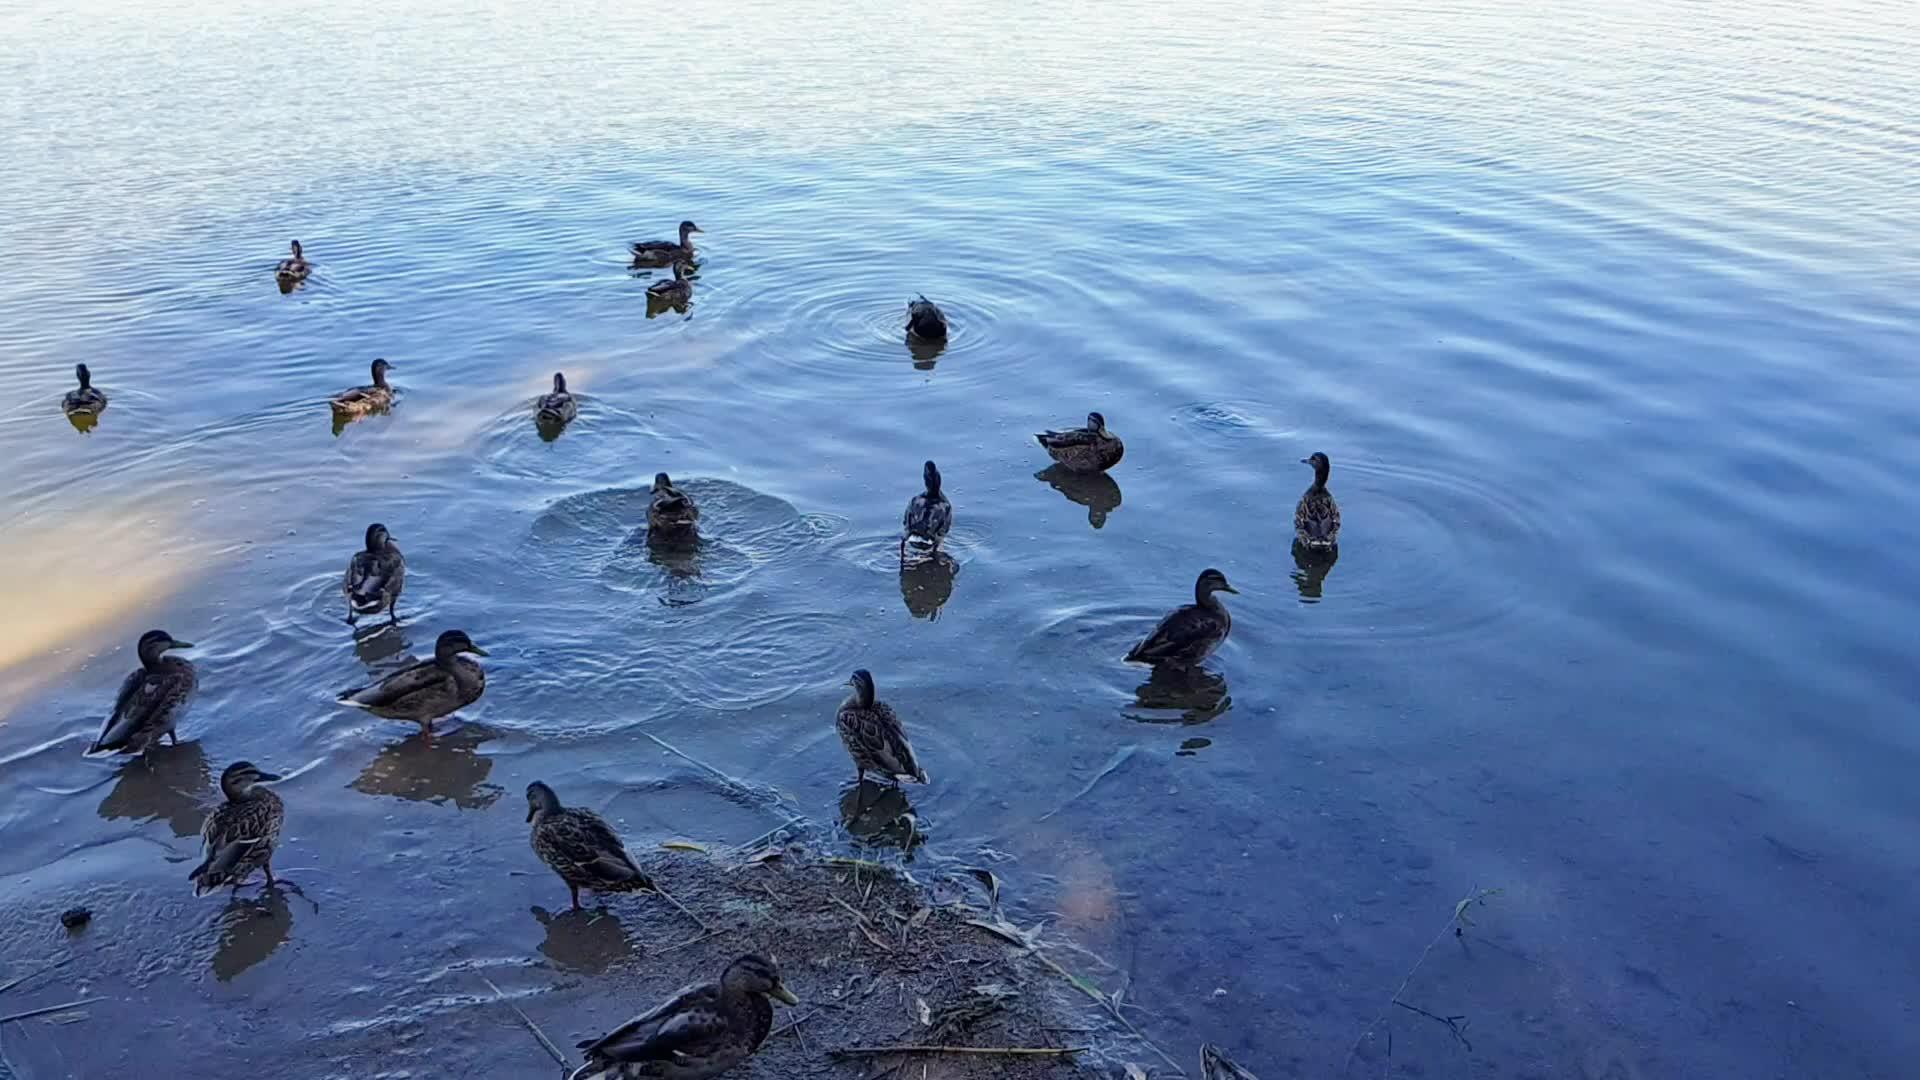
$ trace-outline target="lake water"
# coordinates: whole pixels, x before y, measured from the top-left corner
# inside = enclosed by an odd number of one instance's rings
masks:
[[[1264,1076],[1336,1077],[1369,1022],[1351,1076],[1897,1077],[1920,1055],[1915,630],[1920,289],[1920,9],[1908,4],[1273,4],[580,6],[571,11],[350,1],[314,7],[154,4],[0,11],[0,573],[11,607],[0,642],[0,977],[69,952],[53,914],[78,901],[96,912],[65,983],[115,1000],[85,1025],[8,1025],[3,1049],[21,1077],[102,1075],[133,1060],[184,1076],[274,1057],[323,1074],[331,1041],[392,1032],[397,1069],[533,1074],[544,1060],[508,1017],[473,1018],[470,969],[540,962],[531,982],[631,961],[623,935],[565,939],[562,888],[526,851],[520,790],[535,777],[613,817],[649,859],[672,837],[739,843],[797,814],[835,830],[849,766],[830,723],[849,671],[866,666],[907,720],[934,783],[913,791],[917,866],[993,865],[1014,909],[1113,963],[1141,1028],[1185,1062],[1209,1038]],[[291,774],[281,865],[319,905],[194,903],[184,880],[214,776],[239,757]],[[406,727],[335,707],[333,696],[457,625],[490,650],[488,694],[430,748]],[[196,641],[201,689],[179,746],[144,767],[81,760],[147,627]],[[1211,565],[1237,583],[1234,633],[1198,687],[1156,686],[1119,658]],[[400,630],[356,639],[341,618],[337,578],[370,520],[387,523],[410,559]],[[623,249],[691,217],[706,229],[693,305],[651,318]],[[898,573],[895,530],[926,457],[941,463],[956,510],[951,566]],[[1128,443],[1110,484],[1054,485],[1029,434],[1094,410]],[[702,503],[708,543],[690,565],[647,558],[638,489],[664,468]],[[1337,564],[1303,571],[1287,549],[1311,451],[1327,451],[1346,522]],[[335,435],[324,401],[391,359],[399,406]],[[1460,898],[1501,889],[1426,957],[1401,1000],[1468,1021],[1469,1052],[1440,1024],[1387,1003]],[[910,354],[899,329],[913,293],[947,306],[955,337],[932,361]],[[582,397],[581,418],[553,443],[536,436],[529,404],[559,369]],[[84,436],[57,406],[83,360],[112,404]],[[286,296],[270,271],[295,236],[318,269]],[[783,801],[747,800],[648,735]]]

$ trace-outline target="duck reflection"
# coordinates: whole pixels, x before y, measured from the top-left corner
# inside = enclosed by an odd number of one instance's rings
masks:
[[[1186,669],[1165,666],[1154,669],[1146,682],[1137,687],[1135,707],[1163,715],[1136,715],[1132,717],[1140,722],[1197,724],[1209,722],[1229,710],[1232,703],[1227,682],[1221,674],[1201,668]]]
[[[936,550],[928,556],[903,563],[900,570],[899,581],[902,598],[913,617],[935,620],[951,596],[960,564],[947,553]]]
[[[1099,529],[1106,523],[1107,515],[1120,507],[1122,500],[1121,489],[1115,480],[1106,473],[1084,474],[1074,472],[1057,463],[1035,474],[1036,478],[1048,484],[1071,501],[1088,508],[1088,521],[1092,528]]]
[[[96,809],[102,819],[167,820],[176,837],[196,836],[206,815],[205,800],[211,781],[209,766],[201,743],[196,740],[173,745],[155,746],[142,757],[123,765],[114,786]]]
[[[291,936],[292,912],[286,897],[279,889],[268,888],[258,898],[234,899],[220,915],[220,939],[212,958],[212,969],[218,981],[227,982],[271,956]]]
[[[69,412],[64,414],[76,431],[85,434],[90,434],[97,426],[102,415],[98,412]]]
[[[342,435],[347,428],[358,420],[369,417],[378,416],[386,416],[391,414],[391,407],[386,407],[353,414],[348,414],[335,411],[330,412],[332,434],[337,438]]]
[[[412,801],[451,803],[462,809],[484,809],[496,801],[504,789],[485,782],[494,764],[491,757],[477,753],[479,746],[495,737],[496,733],[479,725],[469,724],[429,739],[424,731],[383,748],[352,783],[352,789],[371,795],[391,796]]]
[[[551,443],[557,440],[567,427],[569,421],[563,420],[550,419],[544,416],[536,416],[535,421],[536,432],[543,442]]]
[[[379,677],[384,667],[398,670],[412,662],[412,657],[407,652],[410,643],[404,633],[402,625],[396,622],[382,622],[373,625],[356,628],[353,634],[355,652],[359,660]]]
[[[655,532],[649,528],[645,532],[645,542],[648,560],[676,580],[690,580],[698,577],[701,540],[697,535],[677,535]]]
[[[909,332],[905,337],[906,346],[914,362],[914,369],[922,371],[931,371],[935,369],[937,361],[947,347],[947,341],[943,339],[924,339]]]
[[[909,852],[925,839],[905,792],[900,787],[863,779],[842,793],[839,805],[840,818],[851,836],[858,840],[877,846],[894,847]]]
[[[1321,599],[1324,582],[1338,559],[1338,547],[1310,548],[1295,540],[1292,547],[1292,554],[1297,569],[1290,574],[1304,602],[1316,602]]]
[[[276,276],[275,280],[279,292],[283,295],[289,295],[304,285],[305,278],[296,279],[289,277],[282,277]]]
[[[529,910],[545,929],[545,939],[539,947],[540,951],[562,969],[594,975],[604,973],[617,963],[634,954],[635,943],[625,927],[613,914],[605,910],[586,909],[566,910],[556,915],[541,907],[535,906]]]

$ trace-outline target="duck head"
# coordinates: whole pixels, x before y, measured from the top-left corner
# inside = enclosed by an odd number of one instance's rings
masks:
[[[282,779],[281,775],[263,771],[248,761],[241,760],[229,765],[223,772],[220,779],[221,790],[229,801],[242,801],[252,796],[254,785]]]
[[[778,969],[772,960],[758,954],[747,954],[738,958],[728,965],[721,979],[722,991],[733,995],[756,994],[768,996],[789,1005],[798,1005],[799,999],[783,985]]]
[[[680,246],[691,249],[690,234],[704,232],[692,220],[683,220],[679,226]]]
[[[544,815],[556,813],[562,809],[562,805],[555,792],[544,782],[536,781],[529,784],[526,790],[526,798],[528,805],[527,822],[534,822]]]
[[[1301,463],[1308,464],[1314,469],[1316,487],[1324,487],[1330,474],[1330,459],[1323,452],[1315,452],[1308,457],[1301,459]]]
[[[1106,423],[1102,414],[1098,412],[1089,412],[1087,419],[1087,426],[1089,430],[1098,433],[1105,433]]]
[[[1222,591],[1238,595],[1238,590],[1230,585],[1225,575],[1218,569],[1209,568],[1202,571],[1196,582],[1195,588],[1196,602],[1207,603],[1213,593]]]
[[[297,239],[290,242],[291,257],[295,260],[303,260],[303,252],[301,243]]]
[[[553,393],[558,394],[563,394],[567,393],[567,387],[563,373],[559,372],[555,372],[553,376]]]
[[[875,685],[872,675],[865,668],[853,672],[847,683],[854,691],[854,699],[859,706],[865,708],[871,707],[875,700]]]
[[[931,460],[924,462],[923,471],[923,477],[926,493],[930,496],[937,496],[941,494],[942,488],[942,477],[935,463]]]
[[[662,472],[658,472],[654,478],[652,490],[657,493],[662,492],[666,492],[674,490],[669,474]]]
[[[172,638],[165,630],[150,630],[142,635],[137,646],[137,654],[144,667],[153,668],[160,662],[164,653],[172,650],[194,648],[193,644]]]
[[[371,371],[373,385],[381,387],[387,387],[386,375],[394,367],[387,360],[380,358],[372,362]]]
[[[488,652],[475,644],[463,630],[449,630],[441,634],[436,641],[435,652],[436,660],[444,665],[455,657],[462,654],[470,654],[478,656],[489,656]]]
[[[90,371],[85,363],[81,363],[76,365],[75,373],[79,383],[81,390],[90,389],[91,376]]]
[[[381,553],[393,539],[387,528],[383,524],[373,523],[368,526],[365,535],[366,550],[370,552]]]

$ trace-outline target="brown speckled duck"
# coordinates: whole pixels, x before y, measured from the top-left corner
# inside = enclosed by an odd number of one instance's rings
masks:
[[[285,807],[278,794],[258,785],[282,779],[279,775],[262,771],[247,761],[236,762],[226,768],[219,781],[225,801],[211,812],[202,827],[203,861],[190,872],[196,896],[205,897],[224,887],[238,888],[256,869],[264,872],[266,885],[275,885],[270,862],[284,823]]]
[[[949,333],[948,321],[942,310],[923,295],[909,302],[906,329],[911,336],[929,342],[946,340]]]
[[[1195,585],[1195,603],[1177,609],[1164,618],[1147,637],[1127,654],[1125,661],[1172,667],[1195,667],[1207,658],[1227,637],[1231,629],[1231,615],[1215,594],[1221,592],[1237,593],[1220,570],[1209,568],[1200,573]]]
[[[166,656],[168,651],[193,648],[193,644],[174,639],[164,630],[150,630],[141,636],[136,649],[141,666],[124,679],[112,712],[87,754],[143,754],[157,746],[161,736],[176,744],[175,727],[198,683],[194,665],[185,659]]]
[[[485,669],[466,655],[487,656],[487,652],[475,644],[463,630],[449,630],[438,636],[433,659],[411,665],[370,685],[345,692],[339,699],[340,703],[366,709],[380,717],[417,722],[430,741],[433,722],[479,700],[486,685]]]
[[[683,260],[675,260],[672,264],[672,278],[652,282],[647,288],[648,295],[655,300],[676,306],[686,304],[693,294],[693,282],[686,277],[687,262]]]
[[[530,840],[534,852],[569,886],[573,909],[581,909],[579,894],[582,887],[598,893],[654,891],[654,884],[631,857],[611,827],[597,814],[589,810],[564,807],[553,790],[543,782],[535,781],[527,787],[528,819],[532,826]]]
[[[900,554],[903,559],[908,541],[917,538],[925,541],[932,550],[937,551],[940,543],[950,531],[953,515],[951,503],[943,494],[941,475],[934,461],[926,461],[923,466],[924,491],[911,499],[903,516],[903,532],[900,544]]]
[[[331,399],[330,404],[336,418],[354,418],[390,409],[394,401],[394,393],[387,381],[387,374],[393,367],[386,359],[375,359],[371,365],[371,383],[344,391]]]
[[[556,427],[564,425],[576,418],[578,409],[575,399],[568,390],[563,372],[554,372],[552,392],[543,396],[536,406],[536,421],[540,424]]]
[[[79,384],[77,389],[68,392],[63,399],[63,411],[69,416],[96,416],[107,407],[107,397],[103,392],[92,386],[90,370],[85,363],[76,364],[75,373]]]
[[[290,255],[276,266],[275,276],[278,281],[290,284],[305,280],[310,275],[310,265],[304,258],[302,246],[298,240],[292,240],[290,246]]]
[[[741,1064],[757,1050],[771,1030],[773,1012],[769,997],[794,1006],[800,1000],[783,985],[776,964],[761,955],[747,954],[729,963],[718,982],[685,987],[657,1007],[632,1019],[598,1039],[580,1042],[588,1063],[573,1072],[568,1080],[706,1080]]]
[[[1119,462],[1124,454],[1124,445],[1121,439],[1107,430],[1103,414],[1091,411],[1084,428],[1055,431],[1051,430],[1036,434],[1036,439],[1055,462],[1076,473],[1089,474],[1104,472]]]
[[[648,515],[649,540],[684,539],[692,536],[697,526],[699,511],[692,499],[674,485],[668,474],[662,472],[655,475]]]
[[[927,772],[917,761],[904,731],[904,727],[893,708],[876,699],[874,679],[867,670],[856,670],[848,681],[853,691],[839,707],[836,718],[837,731],[857,769],[856,783],[864,780],[866,772],[872,771],[893,782],[908,780],[923,784],[929,783]]]
[[[1313,467],[1315,476],[1314,481],[1302,495],[1296,507],[1294,520],[1297,541],[1309,548],[1331,548],[1337,545],[1341,521],[1339,508],[1327,485],[1330,469],[1330,460],[1325,453],[1316,452],[1300,461]]]

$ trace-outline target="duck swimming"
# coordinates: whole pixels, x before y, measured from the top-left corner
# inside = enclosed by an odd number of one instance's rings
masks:
[[[690,235],[703,232],[692,220],[683,220],[679,226],[679,242],[665,241],[640,241],[630,245],[634,263],[636,267],[664,266],[670,263],[693,260],[696,251]]]
[[[536,410],[537,423],[558,427],[570,422],[577,416],[577,405],[575,399],[568,391],[563,373],[555,372],[553,376],[553,391],[539,399]]]
[[[342,693],[339,703],[366,709],[383,718],[416,721],[430,741],[434,721],[473,703],[483,695],[486,680],[484,668],[466,655],[487,656],[487,652],[472,642],[463,630],[449,630],[438,636],[433,659],[411,665],[370,685]]]
[[[386,359],[375,359],[371,366],[371,384],[352,388],[337,395],[331,399],[330,405],[337,418],[353,418],[389,409],[394,401],[394,392],[387,381],[386,375],[393,367]]]
[[[910,335],[928,341],[945,341],[948,336],[948,322],[942,310],[923,295],[909,302],[906,328]]]
[[[648,296],[657,301],[677,306],[685,305],[690,299],[693,292],[693,283],[684,276],[687,263],[683,260],[676,260],[672,263],[673,277],[653,282],[647,288]]]
[[[742,1063],[754,1053],[770,1033],[773,1013],[769,997],[794,1006],[800,1000],[783,985],[776,964],[761,955],[749,954],[730,962],[717,983],[688,986],[646,1013],[632,1019],[598,1039],[580,1042],[588,1061],[567,1078],[575,1080],[708,1080]]]
[[[347,569],[342,588],[349,610],[347,620],[352,625],[360,614],[376,613],[384,608],[392,621],[397,621],[395,610],[397,599],[404,587],[406,569],[404,557],[385,526],[377,523],[368,526],[365,537],[365,549],[354,554]]]
[[[211,811],[202,828],[204,860],[190,872],[196,897],[204,897],[224,887],[238,888],[255,870],[263,870],[268,887],[276,883],[269,863],[284,825],[285,807],[278,794],[258,785],[281,779],[279,775],[262,771],[247,761],[238,761],[227,767],[219,781],[226,801]]]
[[[285,283],[293,283],[305,280],[310,274],[310,264],[304,259],[301,242],[293,239],[290,246],[290,256],[277,265],[275,276],[278,281]]]
[[[696,528],[699,512],[691,498],[674,486],[668,474],[662,472],[655,475],[648,515],[649,539],[682,539],[690,535]]]
[[[143,754],[156,747],[162,735],[177,745],[176,725],[198,683],[194,666],[185,659],[166,656],[168,651],[193,648],[193,644],[174,639],[164,630],[150,630],[141,636],[136,649],[141,666],[124,679],[113,709],[100,734],[88,751],[89,755],[113,753]]]
[[[1237,593],[1220,570],[1209,568],[1200,573],[1195,585],[1195,603],[1177,609],[1164,618],[1146,638],[1126,655],[1125,661],[1172,667],[1194,667],[1206,659],[1227,637],[1231,629],[1231,615],[1214,593],[1221,592]]]
[[[532,824],[530,843],[535,853],[569,886],[574,911],[581,908],[579,893],[583,887],[598,893],[654,891],[653,881],[635,863],[609,825],[591,810],[564,807],[551,788],[538,780],[527,787],[528,821]]]
[[[91,385],[91,375],[87,364],[81,363],[76,365],[75,373],[79,383],[78,388],[67,393],[62,400],[63,410],[69,417],[97,415],[107,407],[107,398],[105,394]]]
[[[1315,475],[1314,481],[1302,495],[1296,507],[1294,519],[1297,540],[1306,547],[1324,549],[1336,546],[1342,519],[1337,503],[1326,485],[1330,470],[1330,460],[1324,453],[1316,452],[1300,461],[1312,465]]]
[[[866,772],[873,771],[895,783],[908,780],[922,784],[929,783],[927,772],[918,763],[894,708],[875,698],[875,685],[871,674],[864,669],[855,671],[847,682],[853,692],[841,703],[836,716],[836,729],[857,769],[856,783],[864,782]]]
[[[1104,472],[1119,462],[1124,454],[1124,445],[1121,439],[1108,431],[1102,413],[1090,412],[1084,428],[1055,431],[1051,430],[1036,434],[1035,438],[1055,462],[1076,473],[1089,474]]]
[[[952,506],[942,492],[942,478],[934,462],[929,460],[923,466],[924,492],[912,497],[903,516],[903,535],[900,542],[900,554],[903,559],[909,539],[917,537],[926,541],[937,552],[940,541],[949,533],[952,522]]]

